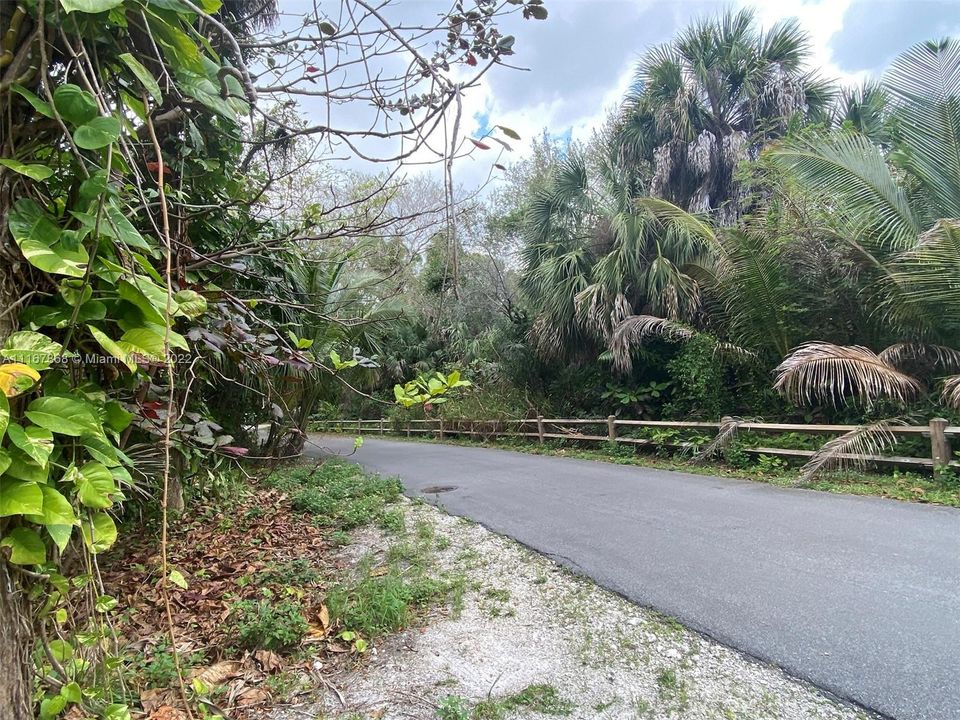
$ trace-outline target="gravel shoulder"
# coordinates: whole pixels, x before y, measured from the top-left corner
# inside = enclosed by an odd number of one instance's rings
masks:
[[[377,642],[354,668],[326,678],[339,689],[342,700],[332,691],[321,687],[317,705],[294,709],[274,708],[271,720],[291,720],[295,717],[382,718],[540,718],[550,714],[578,718],[676,718],[734,720],[843,720],[870,717],[866,712],[832,700],[814,688],[687,629],[674,620],[638,606],[578,576],[516,542],[422,502],[402,500],[407,529],[431,527],[431,561],[437,574],[463,574],[465,590],[460,607],[435,607],[408,629]],[[354,532],[353,542],[341,550],[343,564],[355,568],[363,558],[382,558],[404,538],[370,527]],[[541,706],[505,701],[531,687],[550,688],[556,702]]]

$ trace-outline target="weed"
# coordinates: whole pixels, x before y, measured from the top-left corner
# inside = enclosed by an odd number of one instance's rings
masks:
[[[470,720],[471,716],[471,711],[469,706],[463,698],[455,695],[449,695],[442,699],[437,710],[437,716],[438,720]]]
[[[405,517],[402,509],[396,508],[382,513],[378,523],[381,528],[395,534],[402,534],[405,530]]]
[[[395,566],[389,567],[382,575],[370,575],[370,565],[368,561],[361,563],[359,579],[352,582],[342,583],[332,588],[327,598],[327,604],[332,618],[346,627],[357,631],[370,638],[403,628],[410,622],[412,609],[446,597],[455,592],[457,581],[445,581],[428,577],[422,573],[405,574]]]
[[[504,588],[488,588],[484,593],[486,597],[499,602],[509,602],[511,595],[509,590]]]
[[[299,603],[289,600],[278,602],[263,599],[258,601],[245,600],[235,603],[231,610],[234,626],[233,631],[239,647],[247,649],[260,649],[281,650],[295,648],[309,628]]]
[[[275,701],[287,701],[302,685],[302,678],[297,674],[290,671],[284,671],[266,678],[264,685]]]
[[[351,544],[352,538],[348,532],[340,530],[336,530],[331,533],[329,537],[330,542],[333,547],[342,547]]]
[[[550,685],[538,684],[529,686],[515,694],[498,699],[488,699],[477,704],[474,709],[473,717],[477,720],[501,720],[512,711],[523,709],[546,715],[559,716],[566,716],[571,714],[574,708],[574,704],[560,696],[556,688]]]
[[[432,523],[422,520],[417,522],[415,530],[417,538],[423,541],[429,541],[433,539],[435,535],[435,529]]]
[[[437,537],[435,542],[435,546],[438,551],[442,551],[447,549],[451,546],[451,541],[449,537],[442,535]]]
[[[671,694],[677,690],[680,682],[674,669],[663,669],[657,677],[657,683],[660,688],[662,694]]]
[[[257,577],[258,581],[264,584],[279,584],[289,586],[297,586],[316,585],[321,579],[321,575],[311,564],[309,560],[298,558],[285,563],[272,567],[259,573]]]
[[[619,702],[619,698],[615,696],[608,701],[602,701],[594,704],[592,708],[594,712],[599,713],[603,712]]]
[[[291,505],[297,511],[313,515],[315,522],[321,526],[332,527],[344,531],[380,520],[384,513],[384,506],[397,500],[400,495],[400,485],[396,479],[388,479],[366,475],[358,466],[337,460],[329,460],[316,468],[297,467],[277,472],[265,480],[266,485],[291,493]]]

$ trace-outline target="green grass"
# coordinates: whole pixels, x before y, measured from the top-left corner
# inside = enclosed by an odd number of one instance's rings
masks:
[[[442,699],[437,709],[436,717],[440,720],[503,720],[517,711],[523,710],[547,716],[569,716],[575,708],[575,704],[562,697],[557,689],[551,685],[537,684],[531,685],[516,693],[496,698],[487,698],[471,706],[469,701],[457,695],[449,695]]]
[[[288,468],[275,472],[264,481],[265,485],[290,493],[292,509],[311,516],[318,525],[344,531],[375,522],[397,524],[397,515],[387,515],[385,506],[399,499],[401,489],[398,480],[365,474],[359,466],[336,459],[331,459],[316,467],[303,466]]]
[[[246,600],[234,603],[231,609],[230,620],[230,635],[235,638],[237,647],[247,649],[290,650],[298,645],[309,628],[300,604],[294,600],[275,601],[265,598],[258,601]]]
[[[551,685],[538,684],[527,687],[515,694],[497,699],[489,699],[482,701],[475,706],[472,717],[475,720],[502,720],[511,713],[518,710],[527,710],[544,715],[557,716],[566,716],[571,714],[575,705],[561,696],[556,688]]]

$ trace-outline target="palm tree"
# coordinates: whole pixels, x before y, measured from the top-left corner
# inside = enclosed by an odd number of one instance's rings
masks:
[[[810,42],[795,20],[781,22],[764,32],[757,28],[753,11],[747,9],[697,21],[669,43],[649,51],[637,68],[634,86],[623,105],[616,141],[624,160],[646,166],[649,195],[666,199],[691,212],[713,212],[722,225],[730,225],[738,218],[745,197],[734,173],[741,161],[756,157],[765,141],[782,135],[795,118],[825,120],[834,95],[831,86],[804,68]]]
[[[613,330],[624,318],[637,313],[657,314],[672,320],[689,320],[696,314],[700,300],[698,283],[691,274],[693,268],[708,261],[709,249],[705,238],[713,236],[706,225],[667,202],[635,196],[634,175],[603,150],[603,142],[592,152],[576,149],[558,165],[545,188],[536,192],[527,209],[524,225],[523,270],[519,284],[535,311],[533,338],[542,355],[569,355],[593,359],[599,346],[608,341]]]
[[[889,99],[889,121],[883,128],[868,122],[869,133],[847,127],[833,132],[790,139],[769,151],[772,159],[789,172],[802,189],[816,196],[833,211],[836,238],[845,244],[866,279],[863,296],[892,336],[901,341],[878,354],[864,347],[846,347],[823,343],[801,347],[778,367],[778,386],[789,394],[827,401],[853,393],[868,403],[884,397],[905,401],[920,388],[903,370],[930,376],[958,367],[960,336],[960,42],[954,39],[919,44],[899,57],[884,76],[882,90]],[[960,408],[960,375],[945,379],[943,400]],[[891,139],[889,152],[875,142],[879,129]]]

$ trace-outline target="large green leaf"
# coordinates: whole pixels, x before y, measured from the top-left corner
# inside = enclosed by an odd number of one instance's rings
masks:
[[[116,448],[108,441],[104,435],[95,435],[90,434],[82,436],[81,441],[84,446],[92,457],[98,461],[109,467],[117,467],[120,463]]]
[[[53,396],[38,398],[29,405],[25,414],[34,424],[60,434],[78,437],[86,433],[97,434],[101,431],[101,426],[94,409],[90,404],[71,398]]]
[[[83,149],[94,150],[106,147],[119,138],[121,126],[119,120],[113,117],[100,116],[93,119],[77,128],[74,134],[74,140],[78,147]]]
[[[117,528],[111,517],[104,512],[97,512],[81,522],[81,529],[85,543],[89,550],[95,554],[105,551],[114,544],[117,538]]]
[[[60,239],[60,228],[50,217],[33,199],[21,198],[14,205],[9,217],[9,229],[14,238],[18,243],[27,240],[35,241],[48,247]]]
[[[113,497],[118,491],[114,479],[108,468],[98,462],[90,462],[83,466],[78,472],[73,474],[79,500],[85,506],[97,509],[107,509],[115,503]]]
[[[71,526],[77,523],[77,518],[73,508],[68,499],[52,486],[45,484],[39,486],[43,495],[43,503],[42,512],[38,515],[32,515],[27,519],[37,524],[49,526]]]
[[[43,181],[53,175],[54,171],[50,168],[44,165],[38,164],[26,164],[14,159],[4,158],[0,160],[0,164],[18,173],[37,181]]]
[[[61,551],[65,550],[73,533],[74,525],[60,525],[48,524],[44,526],[47,532]]]
[[[62,233],[59,227],[35,201],[22,198],[15,203],[9,217],[9,228],[25,258],[34,266],[47,272],[75,277],[83,277],[87,254],[81,245],[74,247],[68,247],[60,242]]]
[[[129,426],[134,416],[131,412],[127,411],[118,401],[108,401],[105,406],[106,422],[109,427],[117,432],[121,432]]]
[[[18,448],[11,446],[6,449],[11,463],[4,473],[6,477],[13,478],[28,482],[41,483],[47,482],[49,471],[48,465],[39,463]]]
[[[99,112],[95,97],[90,93],[74,84],[65,84],[56,88],[53,94],[54,104],[62,118],[75,126],[80,126],[98,116]]]
[[[11,86],[11,90],[27,100],[39,114],[52,119],[55,117],[53,110],[48,102],[41,99],[31,91],[19,85],[15,84]]]
[[[43,495],[40,483],[15,480],[4,476],[0,481],[0,516],[25,515],[41,514],[43,506]]]
[[[79,278],[85,275],[84,265],[67,257],[48,246],[33,240],[24,240],[19,243],[20,250],[30,264],[45,272]]]
[[[41,465],[46,465],[53,450],[53,436],[50,430],[35,426],[24,428],[18,424],[14,423],[8,427],[8,436],[13,444]]]
[[[61,355],[62,345],[52,340],[45,335],[31,331],[19,331],[9,335],[0,352],[0,356],[8,360],[25,364],[37,370],[45,370]]]
[[[94,14],[107,11],[121,5],[124,0],[60,0],[62,6],[67,13],[78,11],[78,12]]]
[[[103,349],[112,356],[120,361],[132,372],[136,372],[137,368],[137,364],[135,360],[128,351],[113,340],[102,331],[94,326],[88,325],[88,329]]]
[[[19,565],[36,565],[44,563],[46,559],[46,547],[40,535],[35,531],[28,528],[20,527],[13,529],[0,543],[0,547],[10,548],[10,562]]]
[[[147,90],[157,103],[162,102],[162,93],[159,85],[154,77],[147,68],[132,55],[128,53],[123,53],[118,56],[121,61],[131,70],[140,82]]]
[[[204,313],[207,308],[207,303],[205,298],[194,290],[186,289],[177,292],[174,296],[177,309],[177,316],[181,315],[190,319],[194,319]]]

